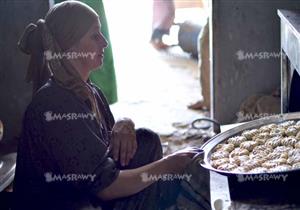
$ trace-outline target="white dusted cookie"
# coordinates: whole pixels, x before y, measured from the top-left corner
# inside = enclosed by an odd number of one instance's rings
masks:
[[[288,136],[296,136],[299,130],[294,126],[292,126],[287,128],[286,127],[285,134]]]
[[[228,143],[231,144],[232,144],[236,147],[237,147],[243,142],[247,140],[246,137],[242,136],[234,136],[236,137],[232,137],[227,140]]]
[[[262,161],[258,159],[252,159],[248,160],[244,162],[241,163],[241,167],[242,166],[249,169],[250,170],[254,169],[255,168],[260,167],[262,163]]]
[[[254,154],[254,155],[262,152],[268,154],[272,152],[273,151],[273,147],[268,145],[259,145],[257,146],[253,149],[252,154]]]
[[[277,152],[280,153],[287,153],[293,149],[293,147],[291,146],[279,146],[275,148],[274,147],[274,152],[277,153]]]
[[[254,168],[248,172],[255,173],[267,173],[268,171],[268,169],[263,167],[258,167]]]
[[[247,149],[239,148],[235,148],[229,155],[230,159],[231,158],[235,156],[238,156],[249,155],[249,151]]]
[[[232,163],[233,163],[237,165],[241,165],[241,163],[246,161],[250,159],[251,158],[247,155],[242,155],[240,156],[234,156],[229,159],[231,164]]]
[[[300,167],[300,162],[296,162],[298,163],[294,163],[292,166],[293,169],[299,169]]]
[[[277,125],[273,123],[271,124],[265,125],[260,128],[259,127],[259,131],[263,133],[264,132],[270,132],[272,129],[277,128]]]
[[[225,163],[221,165],[217,168],[218,170],[231,171],[238,167],[238,165],[231,163]]]
[[[212,166],[212,167],[217,168],[221,165],[226,164],[224,163],[229,163],[229,158],[224,158],[220,159],[214,160],[210,162]]]
[[[293,149],[288,152],[288,156],[290,156],[288,157],[296,155],[300,155],[300,148],[295,148]]]
[[[300,162],[300,154],[296,154],[292,156],[289,156],[288,160],[287,158],[287,163],[291,165],[296,164],[294,163]]]
[[[295,139],[296,138],[299,142],[300,140],[300,130],[296,135]]]
[[[215,148],[216,151],[225,151],[229,152],[233,151],[235,147],[234,144],[228,143],[226,144],[218,144]]]
[[[254,140],[257,138],[262,139],[266,139],[270,138],[270,136],[269,132],[261,132],[263,133],[259,133],[256,135]]]
[[[270,137],[282,136],[285,135],[285,128],[279,127],[275,128],[270,131]]]
[[[273,168],[270,168],[269,171],[272,172],[278,172],[290,170],[292,169],[292,166],[285,164],[281,165],[279,165]]]
[[[272,137],[272,138],[267,140],[265,144],[265,145],[270,146],[273,148],[274,148],[281,145],[281,141],[282,137],[280,136],[274,136],[276,137]]]
[[[278,167],[276,166],[287,164],[287,160],[283,158],[278,158],[280,159],[269,160],[263,163],[262,164],[261,166],[269,169],[271,168]]]
[[[233,170],[232,171],[232,172],[237,173],[245,173],[249,171],[250,169],[246,167],[240,166],[239,166]]]
[[[287,146],[292,146],[293,147],[297,142],[297,140],[295,138],[291,137],[285,137],[281,139],[281,144]]]
[[[268,154],[266,152],[262,151],[261,152],[254,154],[252,153],[249,155],[250,159],[255,160],[259,160],[260,162],[264,162],[268,160],[267,158],[266,158]]]
[[[281,141],[282,137],[280,136],[274,136],[276,137],[272,137],[272,138],[267,140],[265,145],[270,146],[273,148],[280,146],[281,146]]]
[[[268,139],[256,138],[256,136],[253,140],[256,142],[257,142],[258,145],[264,145]]]
[[[300,148],[300,141],[296,142],[298,143],[295,143],[294,147],[296,148]]]
[[[297,124],[293,125],[293,127],[295,127],[298,131],[299,133],[300,129],[300,124],[295,123]]]
[[[228,158],[229,156],[229,152],[227,151],[219,151],[221,150],[214,152],[211,154],[211,160],[215,160],[224,158]]]
[[[245,137],[249,140],[253,140],[251,139],[259,133],[258,129],[251,129],[253,130],[248,130],[244,131],[241,135]]]
[[[279,159],[284,158],[282,159],[287,159],[288,157],[288,152],[276,152],[272,151],[274,152],[268,154],[266,157],[266,159],[270,160]]]
[[[240,145],[240,148],[247,149],[248,151],[252,151],[257,145],[258,147],[258,142],[254,141],[244,141],[246,142],[242,142]]]
[[[286,121],[277,125],[280,127],[287,128],[293,125],[295,125],[295,121],[291,120],[290,121]]]

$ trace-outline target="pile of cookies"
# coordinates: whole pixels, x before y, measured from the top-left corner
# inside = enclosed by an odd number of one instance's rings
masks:
[[[283,171],[298,168],[300,168],[300,121],[297,122],[293,121],[286,121],[279,124],[271,124],[265,125],[257,129],[247,130],[243,131],[241,135],[232,137],[228,139],[223,143],[217,145],[214,149],[210,157],[210,164],[215,168],[220,170],[241,173],[249,172],[250,173],[259,173]]]

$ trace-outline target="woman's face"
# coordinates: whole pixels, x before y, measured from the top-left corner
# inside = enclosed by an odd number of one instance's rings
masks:
[[[75,52],[74,53],[74,54],[80,63],[85,69],[92,70],[102,65],[103,61],[104,53],[104,49],[108,46],[108,42],[100,31],[101,26],[99,21],[98,21],[93,24],[89,30],[80,40],[75,46],[71,48],[71,53]]]

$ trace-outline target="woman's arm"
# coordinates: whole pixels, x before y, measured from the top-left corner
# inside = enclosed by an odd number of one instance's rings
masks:
[[[137,193],[150,185],[156,181],[154,180],[150,180],[146,181],[141,178],[143,173],[150,175],[157,175],[162,174],[171,173],[167,165],[167,159],[162,159],[149,164],[135,169],[125,170],[120,171],[117,179],[109,186],[97,194],[102,200],[110,200],[114,199],[128,196]]]
[[[191,158],[198,152],[195,150],[190,148],[186,148],[188,149],[181,150],[175,153],[157,161],[135,169],[125,170],[121,170],[116,180],[110,185],[106,188],[98,193],[98,197],[104,200],[110,200],[123,197],[129,196],[139,192],[147,187],[157,180],[152,179],[145,181],[143,175],[148,177],[150,176],[157,176],[165,174],[178,173],[182,173],[187,164],[191,161]]]

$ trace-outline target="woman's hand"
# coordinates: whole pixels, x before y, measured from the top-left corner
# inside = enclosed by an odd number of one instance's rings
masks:
[[[165,158],[168,162],[168,166],[170,171],[173,173],[182,173],[187,166],[192,160],[193,157],[198,153],[199,153],[199,148],[193,147],[187,147],[187,148],[177,151],[176,152],[165,157]]]
[[[110,150],[112,153],[114,160],[117,161],[119,160],[122,166],[124,166],[128,165],[130,160],[131,160],[135,153],[137,148],[137,143],[136,139],[135,126],[131,119],[126,118],[117,121],[114,126],[112,130],[112,136],[110,146]]]

